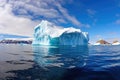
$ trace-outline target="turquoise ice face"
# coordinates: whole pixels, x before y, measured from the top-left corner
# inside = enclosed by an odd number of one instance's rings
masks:
[[[71,28],[73,27],[67,28],[63,28],[54,26],[52,23],[46,21],[42,21],[39,25],[35,27],[34,32],[34,37],[33,44],[36,45],[87,45],[89,40],[89,38],[88,33],[84,32],[80,32],[82,31],[79,29]]]

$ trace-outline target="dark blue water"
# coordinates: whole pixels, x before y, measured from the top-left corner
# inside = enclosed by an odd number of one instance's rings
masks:
[[[3,44],[5,45],[0,45],[0,80],[120,80],[120,46],[76,46],[78,47],[62,46],[57,47],[55,46],[41,46],[21,45],[7,45]]]

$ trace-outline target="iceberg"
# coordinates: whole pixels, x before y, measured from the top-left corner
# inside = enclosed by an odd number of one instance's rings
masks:
[[[33,43],[31,44],[36,45],[88,45],[89,37],[87,32],[83,32],[79,29],[73,28],[74,27],[65,28],[56,26],[49,22],[45,20],[42,20],[44,21],[40,21],[42,22],[34,28],[34,36]]]

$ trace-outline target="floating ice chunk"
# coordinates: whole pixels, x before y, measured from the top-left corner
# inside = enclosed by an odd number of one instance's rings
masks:
[[[35,27],[34,32],[34,37],[33,44],[36,45],[36,44],[39,45],[88,45],[89,37],[87,32],[83,32],[79,29],[77,29],[72,27],[68,28],[59,27],[55,26],[51,23],[47,21],[45,21],[43,20],[39,25]]]

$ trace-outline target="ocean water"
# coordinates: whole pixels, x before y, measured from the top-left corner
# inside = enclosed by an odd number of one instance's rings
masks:
[[[0,48],[0,80],[120,80],[120,46],[75,46],[41,46],[23,45],[16,45],[12,44],[8,45],[4,44],[3,46],[1,43]]]

